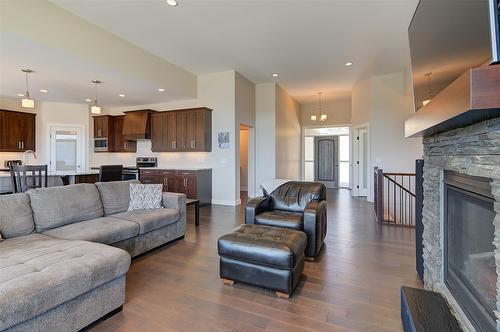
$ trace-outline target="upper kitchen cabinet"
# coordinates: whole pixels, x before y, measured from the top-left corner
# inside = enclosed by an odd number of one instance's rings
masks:
[[[123,134],[123,129],[125,120],[125,116],[120,116],[103,115],[93,117],[94,123],[94,152],[136,152],[136,142],[127,140]]]
[[[0,136],[0,151],[7,152],[22,152],[28,150],[35,150],[36,146],[35,133],[35,122],[36,114],[11,111],[4,110],[0,110],[0,127],[1,131]]]
[[[99,116],[95,116],[93,117],[94,121],[94,137],[97,138],[110,138],[110,132],[111,134],[113,130],[112,127],[112,123],[111,116],[109,115],[103,115]]]
[[[212,123],[211,114],[212,110],[207,108],[193,108],[189,109],[177,110],[157,113],[151,116],[151,130],[152,150],[155,152],[210,152],[212,147]]]
[[[133,141],[127,140],[123,134],[123,131],[125,116],[113,116],[113,141],[112,152],[136,152],[137,148],[137,142]]]

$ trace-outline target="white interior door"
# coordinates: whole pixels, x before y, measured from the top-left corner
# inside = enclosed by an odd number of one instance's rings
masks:
[[[57,174],[68,173],[83,171],[84,159],[83,136],[83,128],[75,126],[50,126],[50,152],[49,167],[50,171]]]
[[[361,128],[357,130],[358,132],[356,137],[357,151],[357,167],[358,191],[358,196],[367,196],[368,192],[368,132],[366,128]]]

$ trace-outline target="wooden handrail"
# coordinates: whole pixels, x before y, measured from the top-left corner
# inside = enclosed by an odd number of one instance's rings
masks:
[[[386,175],[395,176],[414,176],[417,174],[413,173],[395,173],[385,172],[382,174]]]

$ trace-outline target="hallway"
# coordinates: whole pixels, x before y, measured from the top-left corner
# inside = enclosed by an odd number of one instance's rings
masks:
[[[235,207],[211,206],[201,208],[201,221],[199,229],[195,229],[192,211],[188,212],[188,229],[185,239],[171,245],[162,247],[134,260],[127,276],[127,297],[123,312],[95,326],[94,331],[401,331],[399,289],[401,285],[421,287],[415,272],[414,239],[414,230],[403,228],[376,225],[373,220],[373,206],[365,200],[351,197],[347,189],[328,191],[328,233],[325,246],[316,262],[307,262],[300,284],[290,300],[275,298],[274,292],[238,283],[233,286],[224,286],[218,276],[217,238],[235,227],[244,221],[244,206]]]

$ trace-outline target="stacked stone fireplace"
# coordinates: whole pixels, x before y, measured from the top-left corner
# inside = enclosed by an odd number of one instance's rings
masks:
[[[494,234],[492,234],[494,255],[491,259],[492,264],[496,264],[496,325],[496,329],[500,332],[500,196],[500,117],[463,128],[453,130],[424,139],[424,192],[423,223],[424,227],[423,238],[424,282],[426,288],[441,293],[447,300],[451,309],[466,330],[474,330],[473,326],[457,300],[446,285],[444,275],[445,259],[444,254],[445,250],[444,217],[444,178],[446,171],[451,171],[468,176],[491,179],[491,196],[493,209],[492,213]]]

